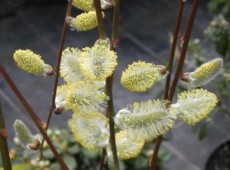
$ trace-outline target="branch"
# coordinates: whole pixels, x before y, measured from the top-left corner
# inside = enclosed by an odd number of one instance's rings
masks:
[[[98,27],[100,38],[100,39],[105,40],[107,38],[105,28],[103,21],[103,18],[102,13],[100,0],[94,0],[94,3],[96,11],[97,19]]]
[[[0,65],[0,71],[3,76],[12,90],[18,98],[24,107],[27,111],[34,122],[38,128],[40,132],[43,136],[47,143],[49,147],[55,156],[56,158],[63,170],[69,170],[67,166],[63,160],[60,155],[55,148],[48,136],[45,130],[44,129],[44,124],[42,121],[33,110],[21,93],[15,84],[10,77],[1,64]]]
[[[177,40],[180,28],[181,23],[181,19],[183,14],[184,5],[184,1],[180,0],[179,9],[178,7],[177,21],[174,34],[173,41],[171,49],[169,63],[167,69],[168,67],[169,74],[167,77],[166,81],[164,99],[167,100],[172,101],[179,78],[181,72],[182,72],[185,59],[187,51],[189,41],[193,26],[196,14],[198,8],[199,0],[194,0],[193,3],[192,10],[190,14],[189,20],[187,25],[186,28],[182,50],[178,66],[176,72],[171,88],[170,93],[169,92],[170,83],[172,67],[174,58]],[[155,170],[156,168],[156,162],[158,153],[162,139],[162,136],[158,136],[156,143],[154,147],[154,152],[152,157],[150,170]]]
[[[7,135],[3,135],[3,133],[1,133],[1,132],[5,131],[7,133],[6,129],[5,128],[5,124],[3,115],[1,107],[1,103],[0,105],[0,146],[1,154],[2,159],[3,167],[5,170],[12,170],[11,161],[9,155],[9,153],[7,141]]]
[[[55,79],[53,91],[51,106],[49,112],[48,117],[46,123],[46,130],[48,129],[52,115],[53,111],[55,108],[55,101],[57,90],[59,75],[60,65],[62,56],[62,52],[64,47],[64,43],[66,36],[68,25],[66,22],[67,21],[64,21],[62,31],[60,43],[59,47],[57,63],[56,64],[55,75]],[[72,3],[73,0],[69,0],[66,12],[65,18],[71,15]],[[43,156],[43,151],[44,139],[42,140],[41,149],[41,159]]]

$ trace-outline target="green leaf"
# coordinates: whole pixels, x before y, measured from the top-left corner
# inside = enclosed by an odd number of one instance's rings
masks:
[[[48,159],[52,159],[55,158],[55,157],[52,151],[48,148],[44,150],[43,153],[44,157]]]
[[[65,162],[68,166],[70,170],[78,169],[77,168],[77,161],[73,156],[66,154],[63,156],[63,158]]]
[[[198,137],[199,137],[199,140],[203,140],[207,135],[207,131],[208,133],[207,129],[207,125],[205,124],[203,124],[200,129]]]
[[[68,147],[67,152],[72,155],[79,153],[80,151],[79,145],[75,144],[75,145]]]

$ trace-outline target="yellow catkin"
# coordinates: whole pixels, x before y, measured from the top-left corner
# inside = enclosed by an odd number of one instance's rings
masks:
[[[210,112],[214,109],[218,101],[216,95],[206,90],[202,89],[194,89],[192,90],[183,92],[178,95],[178,100],[176,104],[172,104],[170,107],[170,113],[177,114],[182,120],[191,125],[195,124],[201,120],[207,117]]]
[[[165,101],[155,100],[154,101],[150,100],[148,101],[139,103],[135,103],[131,105],[130,105],[126,108],[119,111],[116,115],[114,119],[116,125],[120,128],[127,131],[128,134],[138,139],[143,139],[146,141],[151,141],[156,137],[165,133],[173,127],[175,123],[176,118],[176,114],[169,114],[169,110],[166,107],[166,103]]]
[[[84,51],[82,55],[81,54],[80,63],[80,67],[82,71],[82,72],[89,80],[93,80],[102,81],[104,80],[112,74],[114,70],[117,65],[117,56],[115,52],[109,49],[106,45],[101,44],[97,44],[90,48],[86,48],[82,50]]]
[[[92,29],[96,27],[97,27],[98,23],[97,25],[97,21],[96,12],[94,11],[88,11],[90,12],[86,12],[79,15],[71,21],[70,26],[74,28],[78,31],[87,31]]]
[[[75,138],[81,145],[90,150],[97,150],[104,147],[109,144],[109,129],[108,120],[103,114],[95,112],[96,113],[80,114],[74,114],[73,118],[69,121],[69,126]]]
[[[75,48],[66,48],[62,53],[62,58],[60,66],[60,73],[64,80],[69,83],[70,82],[77,82],[83,80],[85,80],[85,76],[82,73],[80,69],[80,56],[82,52],[79,49]]]
[[[15,132],[17,137],[18,137],[19,140],[21,145],[24,147],[29,149],[28,146],[29,144],[33,143],[35,139],[34,137],[29,130],[26,125],[22,121],[17,119],[16,121],[15,119],[14,126],[13,124]]]
[[[127,131],[121,131],[115,134],[117,135],[115,136],[116,140],[117,154],[119,159],[124,160],[133,158],[137,156],[141,151],[144,145],[144,141],[143,139],[139,139],[139,140],[134,137],[130,137],[127,133]],[[107,147],[107,152],[109,157],[112,157],[112,152],[110,148],[111,147]]]
[[[131,91],[139,92],[143,92],[152,87],[158,78],[159,73],[158,72],[154,65],[151,63],[146,63],[142,61],[138,61],[140,62],[135,62],[128,66],[128,68],[124,71],[123,72],[121,78],[121,84],[126,88]]]
[[[205,63],[199,67],[193,72],[189,74],[191,81],[191,85],[195,86],[199,86],[204,85],[208,83],[216,77],[221,71],[223,67],[223,60],[221,58],[217,58]]]
[[[73,0],[73,6],[84,11],[90,11],[94,10],[93,4],[93,0]]]
[[[41,75],[45,74],[46,68],[47,65],[44,62],[41,58],[41,56],[32,52],[31,50],[24,50],[18,49],[20,50],[16,50],[13,56],[14,59],[19,68],[23,69],[23,70],[28,72],[29,73]]]
[[[80,111],[87,112],[98,110],[103,110],[103,109],[106,104],[106,102],[109,98],[104,92],[100,91],[98,87],[92,83],[91,82],[82,81],[75,83],[74,84],[73,82],[69,88],[68,87],[66,99],[67,107],[71,108],[71,109]]]

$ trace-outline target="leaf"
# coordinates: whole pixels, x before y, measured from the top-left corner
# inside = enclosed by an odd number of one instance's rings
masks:
[[[72,156],[67,154],[66,153],[63,157],[64,160],[67,165],[68,165],[69,169],[73,169],[71,170],[77,169],[77,160]]]

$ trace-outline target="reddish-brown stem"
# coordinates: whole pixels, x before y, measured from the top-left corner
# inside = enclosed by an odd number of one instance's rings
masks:
[[[98,27],[100,38],[100,39],[105,40],[107,38],[105,28],[103,21],[103,18],[102,13],[100,0],[94,0],[94,3],[96,11],[97,19]]]
[[[110,142],[113,158],[114,164],[114,168],[115,170],[119,170],[119,164],[118,160],[116,144],[115,135],[114,122],[113,118],[115,115],[113,103],[112,84],[113,86],[113,75],[106,79],[106,89],[105,91],[106,93],[110,98],[108,102],[107,111],[107,116],[109,119],[110,135]]]
[[[7,140],[5,135],[1,135],[0,133],[0,145],[1,155],[3,168],[6,170],[11,170],[12,168],[11,161],[9,155],[8,145]],[[0,104],[0,130],[4,129],[4,131],[8,132],[7,131],[5,128],[5,125],[4,118],[1,107],[1,102]]]
[[[177,19],[175,29],[174,28],[173,41],[171,47],[170,53],[169,62],[167,66],[167,70],[169,74],[168,75],[166,79],[164,95],[164,99],[167,100],[168,98],[169,89],[170,85],[171,75],[172,69],[175,53],[176,48],[177,44],[178,37],[180,30],[181,26],[181,22],[183,14],[184,4],[183,0],[180,0],[177,14]]]
[[[55,108],[55,101],[57,90],[58,82],[59,78],[60,62],[61,64],[62,52],[64,47],[64,43],[67,31],[68,25],[64,19],[64,21],[62,31],[60,43],[59,47],[57,63],[56,62],[55,75],[55,79],[53,91],[51,106],[49,112],[48,117],[46,123],[46,128],[48,129],[53,112],[53,111]],[[69,0],[66,12],[65,18],[71,15],[72,4],[72,0]],[[41,153],[40,158],[44,157],[43,156],[43,151],[44,139],[42,140],[41,149]]]
[[[106,93],[110,98],[110,100],[108,102],[107,115],[109,119],[110,133],[110,143],[113,157],[114,167],[115,170],[119,170],[119,163],[117,153],[116,142],[115,135],[114,122],[113,118],[115,115],[113,103],[112,84],[113,86],[113,73],[111,76],[106,79]],[[118,29],[119,25],[120,9],[120,0],[114,0],[115,5],[114,8],[113,24],[112,35],[112,44],[111,49],[115,51],[118,44],[119,43],[115,43],[118,41]]]
[[[61,38],[59,47],[57,63],[56,64],[55,75],[55,79],[53,93],[51,105],[47,121],[47,128],[48,128],[52,115],[53,111],[55,107],[55,101],[57,89],[59,76],[60,65],[62,56],[62,52],[64,47],[64,43],[67,31],[68,25],[64,20],[64,22],[62,30]],[[69,0],[66,12],[66,14],[65,18],[71,15],[72,4],[72,0]]]
[[[118,45],[119,41],[118,34],[119,23],[120,15],[120,0],[114,0],[114,8],[113,23],[112,38],[112,48],[115,50]]]
[[[183,68],[184,62],[186,55],[188,45],[192,29],[196,14],[198,8],[199,0],[194,0],[191,13],[187,24],[185,33],[183,46],[182,51],[180,57],[179,63],[177,69],[171,88],[170,92],[169,94],[169,90],[171,75],[172,68],[175,52],[176,48],[176,44],[178,36],[179,30],[180,30],[181,20],[183,12],[183,8],[184,4],[183,0],[180,0],[180,4],[179,5],[177,19],[176,28],[174,34],[173,41],[171,49],[169,62],[168,67],[169,74],[166,80],[165,90],[164,97],[165,100],[172,101],[179,78],[181,72]],[[154,152],[152,157],[150,170],[156,170],[156,165],[157,157],[160,146],[162,140],[162,136],[158,136],[154,148]]]
[[[107,104],[108,104],[107,110],[106,111],[108,119],[109,117],[110,136],[110,143],[113,157],[114,165],[115,170],[119,170],[119,166],[117,152],[115,138],[115,134],[114,123],[113,118],[115,114],[114,111],[113,100],[112,89],[113,79],[113,75],[112,75],[106,79],[106,87],[105,92],[110,98]],[[106,33],[103,21],[101,7],[100,0],[96,0],[94,1],[97,17],[98,27],[99,31],[100,39],[106,39]],[[113,28],[112,35],[113,37],[118,35],[117,32],[118,28],[118,24],[113,24]],[[103,168],[105,153],[103,149],[103,153],[102,158],[100,164],[100,168],[104,169]],[[116,19],[117,21],[117,17],[119,17],[119,10],[116,11],[118,12],[114,12],[114,15],[118,16],[113,18]],[[117,9],[116,6],[116,3],[115,5],[115,9]],[[114,50],[116,49],[112,47],[113,51]],[[117,3],[118,6],[120,4],[118,3]]]
[[[172,101],[177,85],[178,81],[183,70],[184,63],[186,55],[189,42],[192,30],[196,15],[200,0],[193,0],[193,4],[191,13],[190,14],[188,23],[185,30],[183,46],[181,52],[179,62],[176,71],[174,79],[172,83],[171,89],[170,90],[169,97],[168,97],[170,101]]]
[[[104,168],[104,163],[106,155],[106,150],[104,147],[102,150],[102,156],[100,162],[100,166],[99,170],[103,170]]]
[[[43,136],[49,147],[55,156],[60,165],[63,170],[69,170],[65,163],[58,152],[57,151],[49,138],[46,132],[43,128],[43,123],[42,121],[33,110],[29,104],[19,90],[8,74],[5,70],[1,64],[0,65],[0,71],[6,81],[12,90],[18,98],[24,107],[27,111],[34,122],[38,128],[40,132]]]

